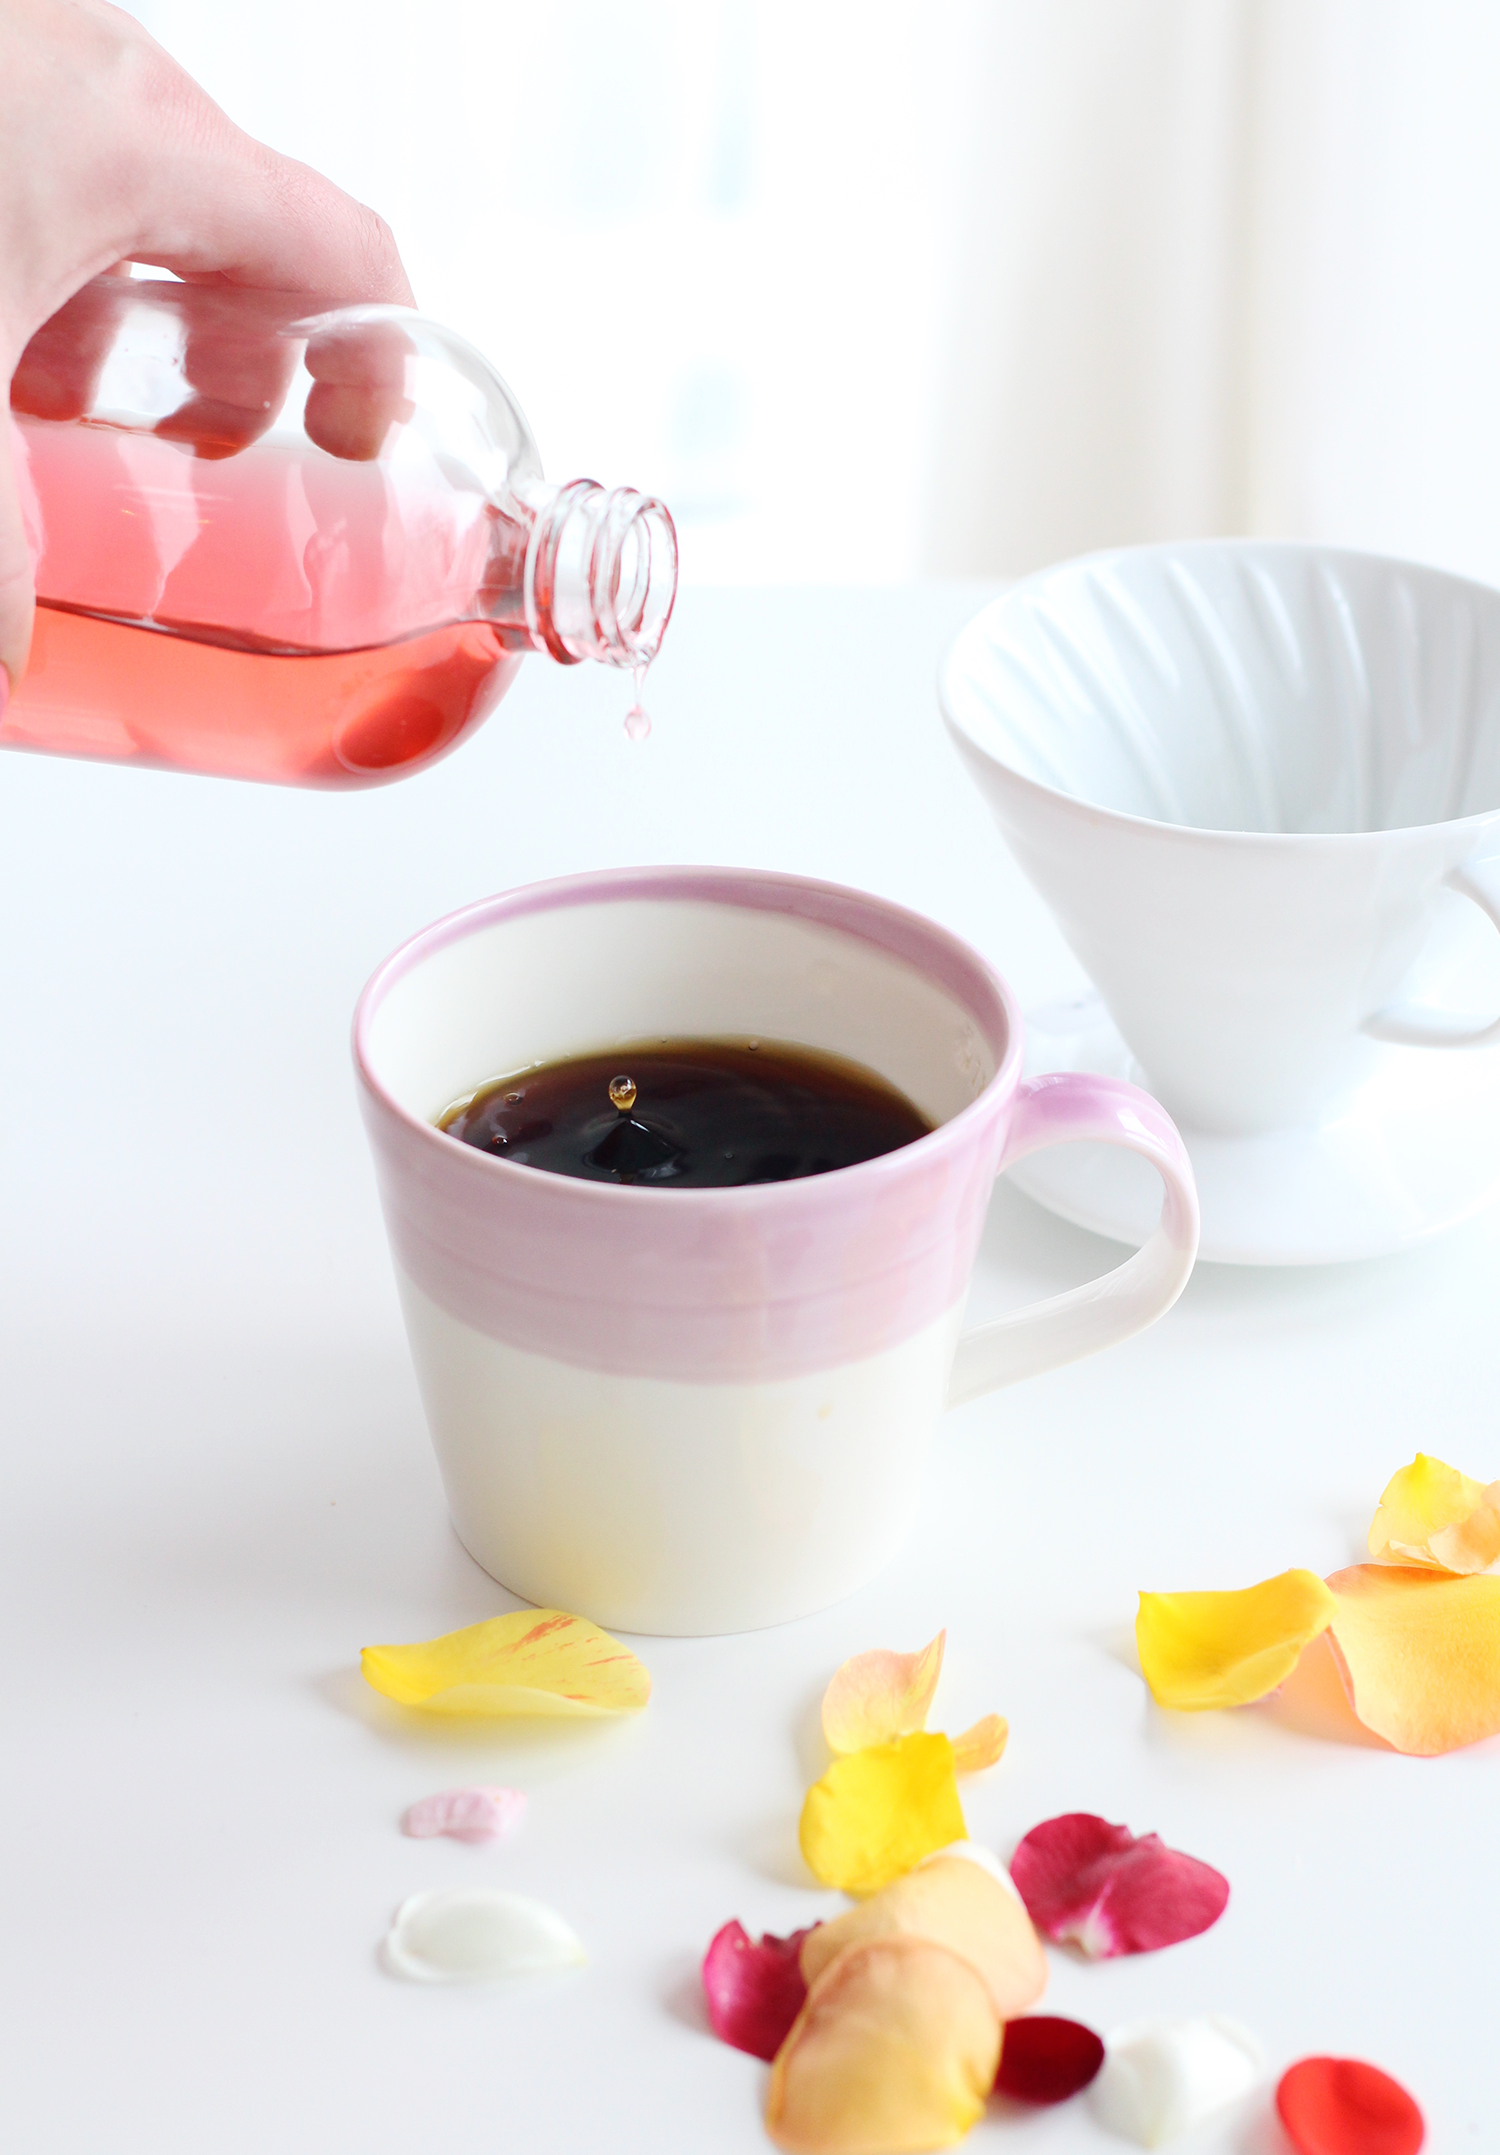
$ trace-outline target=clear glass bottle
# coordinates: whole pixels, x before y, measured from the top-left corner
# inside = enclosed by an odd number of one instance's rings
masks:
[[[537,447],[510,392],[481,355],[445,328],[402,308],[364,305],[309,315],[306,297],[105,276],[78,293],[28,345],[11,388],[23,512],[35,562],[38,609],[30,663],[0,722],[0,745],[328,788],[380,784],[430,763],[476,727],[508,687],[526,650],[640,671],[655,657],[676,596],[677,538],[665,506],[632,490],[544,483]]]

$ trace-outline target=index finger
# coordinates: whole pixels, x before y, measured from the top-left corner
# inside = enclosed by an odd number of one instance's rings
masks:
[[[379,457],[392,427],[407,424],[416,408],[407,393],[408,364],[416,347],[395,321],[339,325],[309,338],[304,361],[313,382],[304,411],[304,426],[310,440],[343,459],[366,461]]]

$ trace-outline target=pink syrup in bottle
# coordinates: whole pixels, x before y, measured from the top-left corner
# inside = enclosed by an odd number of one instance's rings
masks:
[[[351,309],[297,322],[309,303],[141,281],[97,280],[34,339],[13,387],[18,471],[39,596],[31,661],[0,722],[0,745],[327,788],[373,785],[421,768],[465,738],[504,694],[528,649],[631,669],[639,678],[658,648],[675,598],[676,538],[663,505],[626,489],[545,485],[530,433],[499,377],[453,334],[399,309]],[[340,430],[327,400],[342,398],[375,424]]]

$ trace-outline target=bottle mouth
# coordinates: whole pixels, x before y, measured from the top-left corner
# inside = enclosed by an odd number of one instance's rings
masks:
[[[629,669],[645,668],[656,657],[675,602],[678,566],[677,538],[671,515],[663,503],[628,487],[608,490],[590,480],[577,480],[561,488],[533,528],[526,586],[528,625],[534,642],[565,663],[587,659]]]

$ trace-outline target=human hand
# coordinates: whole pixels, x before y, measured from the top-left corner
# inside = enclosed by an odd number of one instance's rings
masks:
[[[194,284],[246,286],[335,300],[411,303],[412,295],[391,234],[381,219],[307,167],[278,155],[239,130],[132,18],[103,0],[5,0],[0,25],[0,380],[19,375],[17,403],[32,410],[45,394],[58,400],[48,415],[64,417],[69,396],[83,410],[112,328],[108,285],[94,285],[67,333],[26,353],[38,330],[93,279],[129,261],[167,269]],[[247,381],[229,338],[205,335],[186,363],[195,396],[180,418],[201,452],[226,454],[253,438],[265,409],[264,369]],[[34,614],[31,561],[16,495],[9,426],[0,426],[0,711],[25,666]],[[349,366],[336,348],[321,366],[312,346],[308,365],[319,381],[308,406],[308,430],[339,454],[371,454],[370,385],[345,379]],[[74,328],[84,331],[71,361],[58,359]]]

